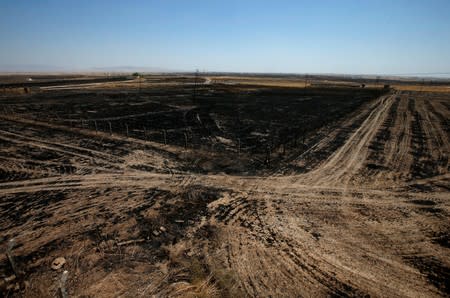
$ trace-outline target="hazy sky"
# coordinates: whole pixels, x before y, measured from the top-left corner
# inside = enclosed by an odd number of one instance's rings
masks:
[[[192,70],[254,72],[336,73],[390,74],[450,72],[450,0],[388,0],[322,1],[278,0],[268,1],[192,0],[128,1],[62,0],[49,1],[41,0],[0,0],[0,69],[16,65],[29,66],[55,66],[73,70],[97,67],[136,66],[155,67],[177,70]]]

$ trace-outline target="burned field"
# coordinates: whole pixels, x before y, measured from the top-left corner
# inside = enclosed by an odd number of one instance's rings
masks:
[[[444,296],[449,294],[450,256],[448,242],[450,227],[449,181],[450,93],[399,91],[378,88],[316,87],[301,88],[213,82],[214,78],[147,77],[141,80],[98,82],[87,87],[61,84],[40,86],[39,90],[21,94],[4,93],[0,100],[0,227],[3,253],[0,257],[1,292],[8,296],[44,297],[59,295],[63,270],[68,270],[68,278],[63,287],[72,296],[135,296],[184,297],[339,296]],[[52,270],[52,260],[63,256],[66,262],[62,269]]]
[[[355,90],[342,88],[329,89],[264,88],[251,86],[205,85],[191,85],[186,86],[180,85],[140,91],[121,92],[104,90],[64,92],[47,92],[24,98],[22,103],[18,103],[16,98],[4,104],[4,113],[12,115],[27,115],[29,119],[50,123],[66,128],[83,129],[101,133],[112,134],[137,140],[154,142],[181,147],[199,152],[199,158],[204,155],[205,163],[211,158],[218,159],[209,167],[195,166],[189,169],[193,171],[236,173],[248,172],[254,174],[257,170],[276,168],[279,163],[306,150],[317,138],[317,131],[340,120],[354,112],[365,103],[381,95],[385,91],[376,89]],[[239,163],[221,164],[219,160],[232,160],[239,156]],[[57,134],[52,125],[43,135]],[[99,144],[93,144],[92,148],[98,148]],[[209,152],[216,156],[208,156]]]

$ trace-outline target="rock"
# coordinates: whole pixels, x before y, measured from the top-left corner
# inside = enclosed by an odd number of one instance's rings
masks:
[[[160,231],[165,232],[167,231],[165,227],[161,226],[160,229]]]
[[[53,270],[57,270],[63,267],[63,266],[66,262],[66,261],[64,257],[59,257],[57,258],[52,262],[51,267]]]
[[[159,236],[159,232],[155,230],[153,231],[153,235],[158,236]]]

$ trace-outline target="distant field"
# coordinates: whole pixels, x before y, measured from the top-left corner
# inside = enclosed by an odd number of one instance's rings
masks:
[[[450,83],[449,85],[439,86],[433,86],[413,85],[393,85],[392,87],[396,89],[396,90],[409,91],[431,92],[450,92]]]

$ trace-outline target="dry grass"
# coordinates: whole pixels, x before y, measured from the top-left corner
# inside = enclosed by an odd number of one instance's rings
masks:
[[[168,253],[170,266],[174,271],[184,272],[184,274],[177,274],[188,281],[177,282],[172,284],[170,293],[177,297],[241,297],[245,295],[238,287],[237,278],[233,272],[225,268],[220,264],[208,261],[201,255],[191,255],[192,250],[187,248],[193,246],[183,242],[175,244],[165,248]]]
[[[414,91],[433,92],[450,92],[450,86],[433,86],[413,85],[392,85],[393,88],[397,90],[406,91]]]
[[[174,289],[171,296],[175,297],[198,298],[209,298],[222,297],[219,290],[216,286],[214,282],[212,282],[212,276],[210,276],[205,279],[191,283],[185,282],[179,282],[172,285]]]

